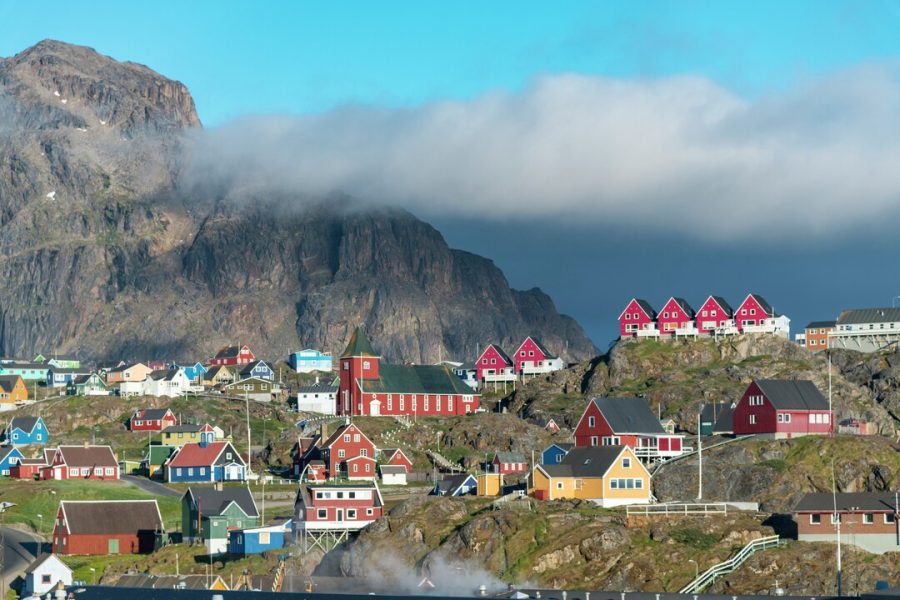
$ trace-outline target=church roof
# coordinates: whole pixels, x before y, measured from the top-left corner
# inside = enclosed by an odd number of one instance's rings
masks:
[[[364,327],[358,326],[354,332],[347,347],[341,355],[343,357],[353,357],[364,356],[377,357],[379,356],[373,349],[365,332]]]

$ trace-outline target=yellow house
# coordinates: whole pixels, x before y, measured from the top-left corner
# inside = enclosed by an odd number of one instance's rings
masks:
[[[119,384],[125,382],[136,382],[143,381],[153,370],[143,363],[136,363],[115,368],[107,372],[106,379],[106,384]]]
[[[477,496],[499,496],[503,485],[503,475],[500,473],[484,473],[476,476],[477,484]]]
[[[572,499],[590,500],[603,507],[608,507],[632,504],[646,504],[650,502],[651,491],[650,486],[651,474],[628,446],[595,446],[573,448],[558,465],[538,465],[534,468],[532,477],[533,485],[532,492],[536,498],[547,500]]]

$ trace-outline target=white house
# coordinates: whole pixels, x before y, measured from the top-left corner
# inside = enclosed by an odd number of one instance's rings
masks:
[[[868,309],[851,309],[842,311],[839,316],[834,327],[828,333],[828,348],[850,349],[862,352],[876,352],[900,341],[900,308],[870,308]]]
[[[29,595],[40,596],[51,591],[61,582],[66,586],[71,586],[73,582],[72,570],[54,554],[48,553],[41,556],[30,565],[25,573],[25,582],[22,596]]]
[[[380,465],[379,468],[381,476],[382,482],[385,485],[407,485],[407,471],[404,465]]]
[[[329,372],[333,370],[333,358],[331,354],[321,352],[314,349],[304,349],[304,350],[292,353],[289,357],[288,361],[290,366],[298,373],[309,373],[314,371]]]
[[[329,415],[334,415],[336,411],[336,400],[339,387],[331,384],[319,383],[318,378],[314,385],[301,386],[298,390],[297,395],[297,410],[299,411],[319,413]]]
[[[191,387],[191,383],[183,369],[171,369],[167,370],[160,370],[151,372],[143,382],[143,394],[150,396],[160,397],[164,396],[169,397],[176,397],[185,393]]]

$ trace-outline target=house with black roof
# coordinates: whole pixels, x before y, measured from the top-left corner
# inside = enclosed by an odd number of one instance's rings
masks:
[[[633,449],[636,455],[643,460],[667,459],[679,456],[684,452],[683,435],[666,432],[657,416],[651,411],[644,398],[628,397],[593,397],[589,401],[575,429],[575,446],[581,447],[626,445]]]
[[[248,487],[202,487],[198,486],[189,488],[182,498],[182,529],[185,542],[202,542],[211,554],[223,553],[227,550],[229,530],[258,526],[260,518],[258,508]]]
[[[760,379],[751,382],[734,409],[732,419],[733,431],[735,435],[767,435],[780,439],[811,435],[830,435],[834,430],[834,412],[830,409],[829,402],[812,382],[807,380],[786,380]]]
[[[589,500],[604,507],[649,503],[651,495],[650,482],[652,476],[630,447],[621,445],[577,447],[569,451],[558,464],[535,465],[532,477],[534,497],[543,500],[553,500],[572,499]]]
[[[885,308],[850,309],[842,311],[837,318],[834,328],[828,333],[828,348],[848,349],[864,352],[875,352],[900,342],[900,308],[895,307]]]
[[[797,524],[798,540],[812,542],[835,542],[837,538],[837,526],[840,521],[842,543],[850,544],[873,553],[900,552],[900,522],[900,491],[885,492],[831,493],[808,493],[799,502],[793,512],[794,519]]]

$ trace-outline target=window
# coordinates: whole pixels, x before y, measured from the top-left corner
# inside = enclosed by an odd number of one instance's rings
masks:
[[[79,473],[79,469],[75,468],[71,468],[70,470],[69,468],[69,476],[72,477],[78,477]]]
[[[564,485],[564,483],[560,481],[556,483],[556,489],[561,490],[563,489]]]
[[[259,543],[262,544],[269,544],[270,542],[270,532],[260,532],[259,535]]]
[[[821,514],[810,514],[809,519],[810,524],[816,525],[821,524]]]
[[[343,364],[343,370],[349,370],[349,361],[344,361]]]
[[[590,428],[595,426],[595,417],[593,416],[589,416],[588,424]]]
[[[353,439],[354,443],[356,443],[360,442],[360,433],[359,435],[358,433],[353,435]]]
[[[105,470],[105,475],[110,476],[112,476],[114,473],[114,468],[110,467],[106,467]]]
[[[317,514],[317,518],[320,519],[327,519],[328,516],[327,509],[318,509]]]
[[[343,449],[339,449],[338,452],[338,457],[340,458],[344,458],[346,455],[346,451]]]
[[[630,457],[624,457],[622,461],[622,466],[627,469],[631,467],[631,461]]]
[[[665,311],[663,315],[664,318],[668,318],[669,316],[669,312],[667,311]]]
[[[630,320],[631,317],[630,313],[626,313],[625,318],[626,320]]]
[[[613,479],[610,481],[610,485],[611,489],[618,489],[618,481],[617,479]]]
[[[533,357],[534,355],[534,351],[529,351],[528,355],[529,357]]]
[[[348,491],[347,494],[348,499],[355,499],[356,495],[356,492],[352,491]]]
[[[867,525],[870,524],[874,524],[874,514],[872,513],[864,513],[863,516],[862,522]]]
[[[181,476],[182,474],[182,468],[176,468],[176,476]]]
[[[347,512],[347,518],[355,520],[357,517],[357,513],[356,509],[348,509]]]
[[[752,425],[756,424],[756,415],[751,415],[753,414],[749,415],[749,423]]]
[[[187,469],[188,473],[188,476],[192,476],[194,474],[194,470],[193,468],[189,468]]]
[[[521,358],[526,356],[526,353],[523,349],[520,353]]]
[[[364,457],[368,457],[368,450],[367,448],[363,448],[361,449],[360,450],[360,456]]]
[[[717,315],[717,311],[715,310],[711,310],[710,315],[714,317]],[[704,312],[704,317],[705,315],[705,310]]]
[[[642,489],[643,487],[643,480],[641,479],[636,479],[634,480],[635,484],[635,489]]]
[[[593,446],[597,446],[598,444],[598,440],[597,436],[591,436],[590,441],[590,445]]]
[[[842,521],[841,516],[840,514],[836,514],[832,513],[831,516],[831,524],[836,524]]]
[[[367,516],[371,516],[374,514],[374,510],[371,508],[367,508],[366,512]]]
[[[203,476],[206,475],[206,471],[205,467],[200,467],[199,470],[199,475]]]
[[[363,369],[365,370],[369,370],[370,368],[370,362],[368,361],[363,361]]]
[[[343,441],[345,442],[349,442],[351,441],[351,437],[350,434],[345,434],[343,437]]]
[[[353,471],[354,473],[358,472],[358,466],[359,465],[355,464],[353,466]]]
[[[893,524],[895,521],[895,515],[892,513],[888,513],[884,514],[884,523],[887,524]]]
[[[226,460],[231,460],[232,458],[232,454],[231,452],[227,452],[226,455]]]
[[[44,584],[50,584],[51,582],[51,575],[49,574],[42,574],[41,577],[41,582]]]
[[[753,315],[755,315],[755,308],[751,308],[750,310],[750,314]]]

